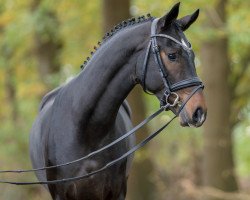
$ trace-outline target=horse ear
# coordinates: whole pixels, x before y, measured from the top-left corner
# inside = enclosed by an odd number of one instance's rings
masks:
[[[162,30],[163,28],[163,30],[167,28],[173,21],[177,19],[179,11],[180,2],[176,3],[168,13],[164,16],[160,18],[159,23]]]
[[[189,28],[190,25],[194,22],[195,22],[199,15],[199,9],[197,9],[193,14],[189,15],[186,16],[178,20],[177,19],[178,24],[180,24],[182,31],[184,31]]]

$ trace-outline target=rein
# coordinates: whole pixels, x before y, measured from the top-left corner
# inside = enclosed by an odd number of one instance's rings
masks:
[[[74,160],[73,161],[57,165],[45,167],[33,169],[23,170],[0,170],[0,173],[23,173],[39,171],[56,168],[65,166],[85,160],[111,147],[128,137],[134,133],[139,129],[149,122],[157,116],[163,111],[164,111],[163,107],[162,107],[159,109],[154,113],[145,119],[143,121],[128,132],[115,140],[107,145],[99,149],[92,152],[85,156],[78,159]]]
[[[137,150],[144,146],[146,144],[161,132],[164,128],[170,124],[170,122],[174,120],[177,116],[174,116],[171,120],[162,127],[150,135],[145,139],[141,142],[135,146],[127,152],[118,158],[106,164],[106,165],[99,169],[91,172],[84,175],[75,177],[62,179],[56,180],[46,181],[28,182],[16,182],[0,180],[0,183],[3,183],[17,185],[26,185],[45,184],[58,184],[73,181],[80,180],[89,177],[93,175],[101,172],[114,165],[120,161],[126,158]],[[54,165],[53,167],[55,167]]]
[[[105,170],[114,165],[120,161],[126,158],[133,153],[144,146],[155,137],[171,123],[179,114],[189,100],[199,89],[203,89],[202,85],[197,87],[195,88],[194,89],[179,109],[176,115],[164,125],[156,131],[154,132],[139,143],[127,152],[118,158],[108,163],[104,166],[99,169],[83,175],[81,176],[74,177],[55,180],[47,181],[22,182],[18,182],[10,181],[0,180],[0,184],[1,183],[16,185],[27,185],[48,184],[57,184],[84,179],[101,172]],[[157,111],[149,117],[147,118],[130,131],[116,140],[100,149],[89,154],[88,155],[76,160],[66,163],[59,165],[52,166],[34,169],[28,170],[11,170],[1,171],[1,173],[7,172],[11,173],[19,173],[37,171],[59,167],[69,165],[86,159],[96,154],[101,152],[106,149],[110,147],[129,136],[141,127],[158,115],[168,107],[170,107],[170,105],[163,107],[162,107]]]
[[[65,163],[57,165],[33,169],[23,170],[1,170],[0,173],[23,173],[39,171],[52,169],[69,165],[85,160],[113,146],[128,137],[134,133],[139,129],[157,116],[163,111],[174,107],[180,103],[178,94],[174,91],[189,87],[196,86],[185,100],[179,107],[178,111],[173,113],[176,115],[164,125],[160,128],[151,134],[131,149],[116,159],[109,162],[102,167],[96,170],[86,174],[80,176],[61,179],[48,181],[21,182],[17,182],[11,181],[0,180],[0,183],[10,184],[17,185],[24,185],[47,184],[58,184],[73,181],[80,180],[101,172],[109,168],[122,160],[126,158],[145,145],[155,137],[171,123],[180,113],[191,97],[199,90],[204,88],[203,84],[198,77],[195,77],[188,79],[183,80],[172,85],[168,82],[166,70],[163,64],[160,56],[159,49],[156,38],[159,37],[164,37],[169,39],[181,45],[185,50],[190,51],[191,47],[184,45],[174,38],[168,35],[156,34],[156,26],[159,19],[154,19],[154,20],[151,26],[151,38],[148,46],[146,52],[143,68],[143,77],[142,82],[144,91],[148,93],[148,92],[145,86],[146,73],[147,69],[147,64],[150,52],[151,49],[154,55],[155,61],[158,65],[161,73],[166,90],[161,100],[161,104],[160,109],[145,119],[138,125],[128,132],[107,145],[85,156],[75,160]],[[175,97],[173,103],[169,102],[169,96],[171,95]]]

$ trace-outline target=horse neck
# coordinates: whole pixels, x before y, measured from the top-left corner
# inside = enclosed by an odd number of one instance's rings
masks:
[[[108,39],[94,55],[83,71],[73,80],[66,86],[68,93],[71,93],[68,96],[70,102],[70,106],[67,104],[68,109],[71,109],[71,113],[75,113],[73,117],[76,122],[80,122],[81,126],[81,130],[86,128],[89,130],[93,128],[96,132],[100,128],[101,130],[113,125],[120,106],[130,91],[131,91],[135,84],[134,78],[135,76],[135,68],[138,55],[140,51],[139,48],[145,40],[142,36],[146,36],[146,29],[149,33],[149,22],[147,23],[139,24],[125,29]]]

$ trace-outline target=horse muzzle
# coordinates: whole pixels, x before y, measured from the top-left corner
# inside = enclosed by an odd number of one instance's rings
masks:
[[[183,126],[195,127],[199,127],[205,122],[207,113],[206,109],[205,109],[201,107],[197,107],[194,112],[190,115],[185,108],[184,108],[180,114],[180,124]]]

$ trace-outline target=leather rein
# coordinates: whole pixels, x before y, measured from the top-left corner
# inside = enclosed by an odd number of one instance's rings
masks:
[[[157,42],[156,37],[163,37],[171,40],[179,44],[185,50],[190,51],[191,47],[184,45],[174,38],[168,35],[156,34],[156,26],[159,19],[157,18],[153,20],[151,27],[151,33],[150,40],[149,44],[147,48],[143,66],[143,73],[142,82],[143,88],[145,92],[149,93],[146,88],[145,83],[146,78],[147,66],[148,61],[150,52],[153,51],[154,59],[158,66],[166,89],[163,96],[161,100],[161,104],[160,109],[145,119],[131,130],[107,145],[87,155],[75,160],[65,163],[57,165],[33,169],[23,170],[0,170],[0,173],[25,173],[52,169],[70,165],[87,159],[95,155],[100,153],[109,148],[120,142],[134,133],[143,126],[149,122],[165,110],[170,109],[174,107],[178,104],[179,106],[178,111],[174,112],[175,116],[159,129],[152,133],[147,137],[128,151],[121,156],[116,159],[109,162],[102,167],[96,170],[86,174],[79,176],[61,179],[56,180],[44,181],[20,182],[8,181],[4,180],[0,180],[0,184],[1,183],[16,185],[24,185],[47,184],[58,184],[73,181],[84,179],[101,172],[121,161],[129,156],[142,147],[150,141],[155,137],[163,130],[178,116],[185,106],[191,97],[199,90],[204,88],[203,84],[198,77],[194,77],[190,79],[183,80],[174,84],[170,84],[167,78],[167,73],[160,56],[160,51]],[[175,91],[189,87],[194,87],[192,86],[196,86],[182,104],[180,104],[179,96]],[[169,97],[174,96],[174,101],[170,103]]]

